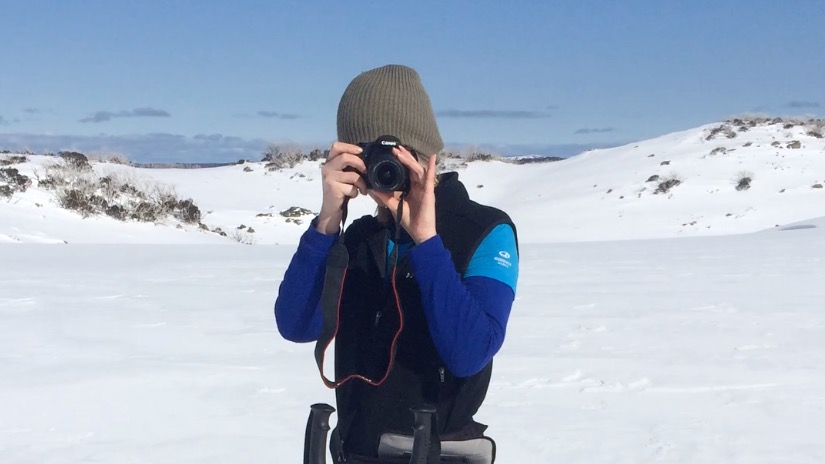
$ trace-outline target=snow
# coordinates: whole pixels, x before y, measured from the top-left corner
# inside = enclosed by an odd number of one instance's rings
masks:
[[[477,417],[498,444],[498,462],[630,463],[825,463],[825,312],[825,216],[822,190],[810,186],[825,179],[825,144],[819,139],[791,133],[805,145],[801,150],[771,147],[772,136],[785,143],[783,128],[757,127],[732,139],[702,140],[709,126],[617,149],[594,151],[567,161],[542,165],[474,163],[460,173],[474,198],[503,207],[514,216],[521,239],[521,277],[505,344],[497,357],[487,399]],[[306,164],[282,173],[243,172],[243,166],[194,170],[151,170],[141,174],[174,185],[179,195],[192,196],[208,215],[204,222],[227,229],[240,221],[259,230],[255,246],[241,246],[231,239],[170,223],[149,225],[99,218],[85,219],[56,207],[49,192],[35,186],[0,203],[0,240],[17,243],[0,247],[0,463],[228,463],[301,462],[303,434],[310,403],[334,403],[334,393],[323,386],[312,358],[313,344],[293,344],[278,337],[271,308],[298,237],[307,225],[286,224],[276,213],[293,205],[317,210],[320,192],[317,164]],[[666,174],[670,168],[685,180],[668,195],[633,194],[651,174]],[[737,192],[729,179],[741,169],[754,173],[751,190]],[[738,148],[733,153],[702,157],[719,144]],[[352,215],[370,213],[372,206],[365,200],[354,203]],[[35,157],[20,169],[28,173],[49,160]],[[95,169],[134,169],[100,164]],[[274,217],[254,218],[269,210]]]

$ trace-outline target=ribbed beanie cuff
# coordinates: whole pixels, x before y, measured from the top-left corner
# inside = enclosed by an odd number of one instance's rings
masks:
[[[338,107],[337,120],[338,141],[355,144],[372,141],[382,135],[392,135],[398,137],[404,145],[410,146],[425,156],[437,153],[443,149],[444,145],[440,135],[429,97],[424,88],[417,72],[411,68],[399,65],[388,65],[362,73],[353,79],[342,96]]]

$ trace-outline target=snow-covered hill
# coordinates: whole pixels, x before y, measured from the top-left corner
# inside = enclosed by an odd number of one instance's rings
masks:
[[[504,209],[513,217],[523,243],[655,238],[752,232],[825,215],[825,141],[822,137],[822,121],[802,121],[755,119],[716,123],[620,147],[590,151],[560,162],[521,165],[502,161],[475,161],[459,172],[473,199]],[[92,163],[101,176],[116,171],[134,178],[147,178],[173,187],[180,198],[191,197],[203,212],[202,222],[212,230],[219,227],[227,237],[202,230],[196,225],[179,226],[173,219],[160,224],[122,222],[105,216],[86,218],[58,207],[53,193],[34,182],[26,192],[17,192],[8,199],[0,199],[0,242],[139,243],[223,243],[235,241],[263,244],[296,243],[311,216],[289,219],[279,214],[295,206],[317,212],[321,198],[319,162],[304,162],[296,167],[270,173],[261,162],[205,169],[140,169],[116,164]],[[29,155],[27,162],[12,166],[31,178],[55,158]],[[368,198],[363,198],[351,203],[351,217],[372,213],[376,205]]]

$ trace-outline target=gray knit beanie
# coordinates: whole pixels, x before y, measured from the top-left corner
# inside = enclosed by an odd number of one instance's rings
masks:
[[[405,145],[414,149],[425,157],[440,152],[444,145],[438,129],[431,103],[417,72],[411,68],[399,65],[388,65],[361,73],[348,86],[342,96],[338,107],[337,120],[338,141],[354,144],[373,141],[381,135],[394,135]]]

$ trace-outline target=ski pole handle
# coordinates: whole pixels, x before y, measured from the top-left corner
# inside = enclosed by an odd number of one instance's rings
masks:
[[[326,456],[327,434],[330,429],[329,420],[331,413],[335,411],[335,408],[325,403],[318,403],[312,405],[306,428],[304,447],[304,464],[326,464]]]
[[[431,462],[431,455],[440,456],[440,443],[434,443],[432,439],[433,430],[436,408],[430,405],[425,405],[420,407],[411,409],[414,415],[413,436],[413,446],[410,464],[427,464]],[[434,445],[439,448],[436,450],[432,449]]]

